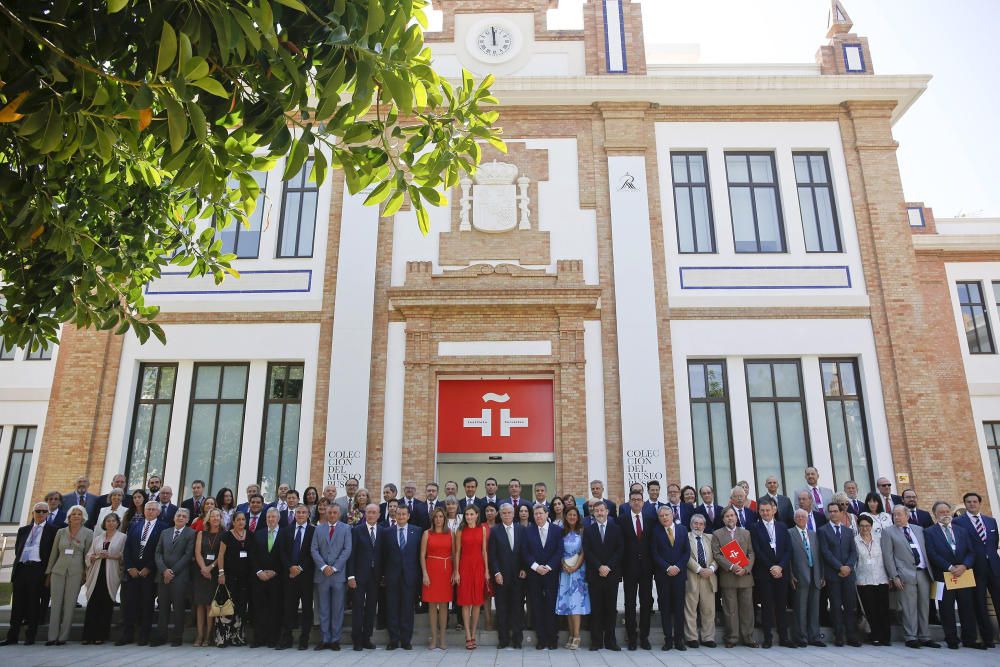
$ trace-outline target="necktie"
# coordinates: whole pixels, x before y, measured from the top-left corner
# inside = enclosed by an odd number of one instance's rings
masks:
[[[85,497],[82,493],[80,496],[79,494],[79,500],[78,504],[81,506],[85,506]]]
[[[200,516],[201,500],[199,499],[195,499],[194,504],[194,512],[195,516]]]
[[[812,531],[814,531],[815,530],[814,525],[814,521],[812,512],[810,512],[808,518],[808,529]]]
[[[408,510],[409,510],[412,515],[413,508],[413,504],[412,500],[408,500],[407,503]]]
[[[915,510],[911,510],[910,515],[910,521],[913,523],[918,523],[917,514]]]
[[[821,497],[818,488],[814,487],[813,486],[812,491],[813,497],[816,508],[820,513],[824,513],[823,505]]]
[[[944,531],[948,542],[953,552],[956,550],[956,543],[950,525],[944,527]]]
[[[775,532],[773,522],[766,525],[769,536],[769,541],[773,544],[775,544]]]
[[[328,540],[332,540],[332,538],[334,534],[335,527],[332,523],[329,528],[329,531]]]
[[[50,512],[47,521],[49,523],[54,523],[55,518],[56,516],[56,512]]]
[[[513,525],[507,526],[505,528],[512,553],[514,549],[514,544]]]
[[[38,524],[32,525],[32,527],[28,541],[25,548],[22,553],[21,562],[27,562],[27,549],[35,545],[37,541],[38,529]]]
[[[800,529],[801,536],[803,543],[804,549],[806,553],[807,557],[807,561],[810,568],[813,566],[813,558],[807,532]]]
[[[985,529],[984,523],[979,515],[972,516],[973,523],[980,538],[984,544],[987,542],[987,533]]]
[[[276,531],[272,530],[268,532],[268,552],[270,553],[273,547],[276,536],[275,532]]]
[[[838,538],[838,542],[840,538],[840,527],[839,525],[835,525],[834,527],[836,536]]]
[[[149,534],[151,527],[151,523],[147,521],[144,528],[141,539],[139,553],[139,559],[141,560],[143,557],[145,547]]]
[[[405,530],[401,526],[398,530],[398,543],[401,550],[405,547],[406,543],[406,539]]]
[[[704,546],[702,540],[702,536],[698,535],[697,538],[697,554],[698,564],[703,568],[707,567]]]
[[[175,529],[173,537],[173,540],[176,541],[181,531],[180,529]]]
[[[293,543],[292,554],[292,560],[294,564],[298,564],[302,543],[302,536],[303,526],[299,525],[297,529],[295,538]]]
[[[369,526],[371,545],[374,547],[376,539],[374,526]]]
[[[604,542],[605,534],[605,524],[599,524],[599,530],[602,544]]]
[[[884,497],[884,502],[883,504],[886,512],[891,514],[892,510],[892,502],[891,497],[892,496],[888,495]]]
[[[741,527],[745,527],[745,523],[744,510],[741,508],[738,512],[739,521],[738,524]]]
[[[914,566],[919,567],[921,560],[919,552],[908,525],[903,527],[904,534],[909,544],[914,561]]]
[[[637,513],[635,516],[635,531],[637,539],[642,539],[642,527],[640,517]]]
[[[714,522],[714,506],[709,505],[705,505],[708,512],[709,518],[711,522]]]
[[[545,528],[544,526],[539,529],[539,533],[542,546],[544,547],[547,537],[547,533],[546,526]]]
[[[428,515],[432,514],[433,512],[434,506],[434,502],[432,501],[428,501]]]
[[[251,532],[255,532],[257,524],[258,517],[252,515],[249,524],[249,531]]]
[[[669,525],[667,529],[668,539],[671,546],[673,546],[675,542],[674,534],[673,525]]]

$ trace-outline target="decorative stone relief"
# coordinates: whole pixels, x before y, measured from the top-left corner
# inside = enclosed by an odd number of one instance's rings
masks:
[[[460,231],[469,231],[473,228],[486,233],[500,233],[515,229],[530,230],[530,200],[529,191],[530,179],[524,175],[518,176],[518,167],[513,164],[494,161],[481,164],[476,174],[474,183],[466,176],[460,182],[462,194],[460,202]]]

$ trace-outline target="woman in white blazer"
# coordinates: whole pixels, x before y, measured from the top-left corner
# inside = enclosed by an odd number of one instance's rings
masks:
[[[87,519],[86,509],[79,505],[73,505],[67,512],[67,526],[57,531],[46,571],[51,603],[47,646],[65,644],[69,637],[75,605],[84,579],[85,569],[85,555],[90,550],[93,537],[92,531],[84,526]]]
[[[86,591],[87,603],[83,633],[83,644],[102,644],[108,639],[111,626],[111,618],[121,581],[121,572],[123,551],[127,536],[120,531],[121,519],[115,511],[104,515],[87,555]]]
[[[104,518],[111,513],[117,514],[119,518],[119,525],[123,521],[127,511],[127,507],[124,502],[124,492],[118,488],[113,488],[108,495],[109,506],[101,508],[95,525],[99,527],[103,525]]]

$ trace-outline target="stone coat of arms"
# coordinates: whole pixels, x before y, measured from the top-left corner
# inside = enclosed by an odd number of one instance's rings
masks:
[[[469,231],[473,228],[484,233],[501,233],[515,229],[530,230],[530,215],[529,178],[523,175],[518,178],[518,166],[494,161],[479,166],[474,182],[467,177],[461,179],[460,220],[459,231]]]

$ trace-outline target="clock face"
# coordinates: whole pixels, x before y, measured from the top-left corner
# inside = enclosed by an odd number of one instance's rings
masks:
[[[508,28],[498,24],[488,24],[480,30],[476,38],[475,44],[478,51],[477,55],[486,59],[494,59],[505,58],[513,52],[515,40],[514,36]]]

